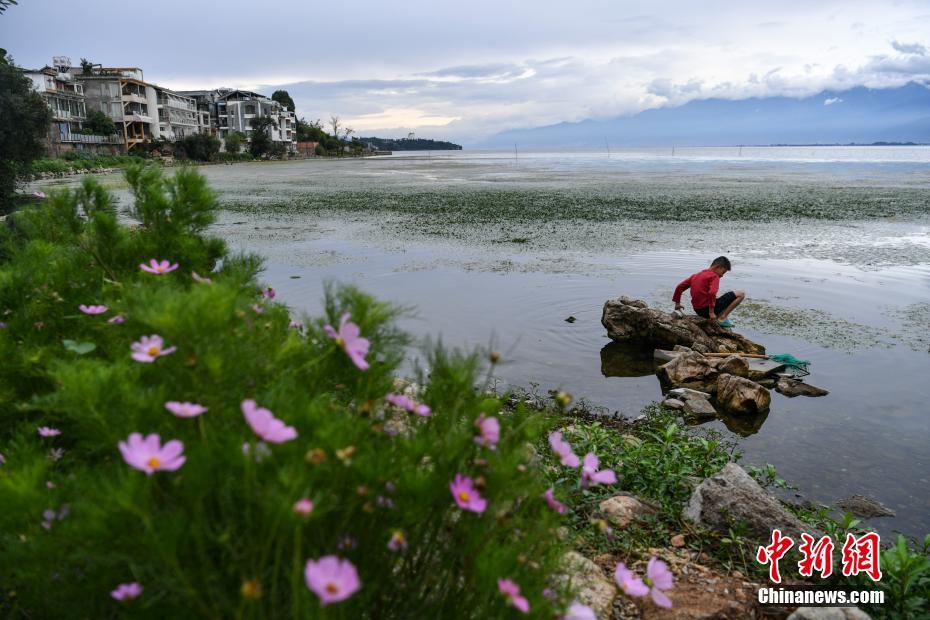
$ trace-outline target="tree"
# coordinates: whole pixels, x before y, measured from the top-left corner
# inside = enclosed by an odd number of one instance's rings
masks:
[[[17,5],[19,1],[15,0],[0,0],[0,14],[6,11],[6,9],[13,5]]]
[[[246,136],[240,132],[232,131],[227,134],[225,138],[225,146],[226,152],[236,154],[240,153],[242,146],[246,139]]]
[[[51,112],[42,97],[33,90],[31,82],[14,63],[4,50],[0,49],[0,121],[0,207],[7,207],[11,203],[18,179],[27,172],[32,161],[43,155],[52,117]]]
[[[271,153],[274,148],[274,143],[269,133],[269,129],[278,127],[275,122],[271,117],[254,117],[251,121],[252,132],[250,146],[250,151],[253,156],[258,157]]]
[[[104,113],[98,110],[90,110],[87,114],[86,119],[83,124],[84,132],[96,135],[111,135],[116,133],[116,127],[112,119]]]
[[[279,103],[291,112],[295,111],[295,104],[287,90],[277,90],[272,93],[271,99]]]
[[[210,161],[214,160],[220,149],[220,142],[218,138],[212,135],[206,134],[196,133],[187,136],[181,140],[177,142],[175,148],[183,154],[186,158],[199,161]]]
[[[308,141],[319,142],[323,141],[324,136],[327,136],[326,132],[322,129],[322,125],[319,119],[309,122],[302,118],[296,121],[296,138],[298,142],[304,142]]]
[[[339,134],[339,130],[341,126],[340,122],[341,118],[337,115],[332,115],[330,119],[330,125],[332,129],[331,136],[338,138]]]

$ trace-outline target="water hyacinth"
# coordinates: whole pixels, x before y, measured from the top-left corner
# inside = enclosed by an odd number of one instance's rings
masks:
[[[209,409],[199,404],[188,402],[169,401],[164,404],[165,408],[177,417],[186,418],[198,417]]]
[[[165,348],[163,338],[158,335],[152,335],[150,336],[142,336],[139,341],[132,343],[131,348],[132,351],[131,356],[134,360],[144,363],[150,363],[159,357],[169,355],[177,350],[176,346]]]
[[[599,459],[594,453],[588,453],[584,458],[581,479],[581,485],[583,488],[595,484],[615,484],[617,480],[615,473],[609,469],[599,470]]]
[[[37,429],[38,435],[42,437],[54,437],[60,435],[61,431],[58,429],[46,426],[42,426]]]
[[[265,441],[278,444],[295,439],[298,435],[295,428],[287,425],[282,421],[274,417],[271,411],[258,406],[255,400],[248,399],[241,402],[241,410],[249,425],[255,433]]]
[[[483,513],[487,506],[487,502],[478,492],[474,487],[474,481],[470,478],[457,473],[454,479],[450,484],[449,487],[456,503],[461,509],[477,513]]]
[[[108,308],[106,305],[90,305],[80,304],[78,307],[81,312],[90,315],[96,315],[101,314],[107,312]]]
[[[134,599],[140,596],[144,588],[137,582],[127,583],[119,584],[110,594],[112,598],[118,601],[126,601]]]
[[[563,504],[554,498],[554,488],[550,487],[542,496],[545,500],[549,508],[560,514],[564,514],[568,508]]]
[[[151,434],[143,438],[141,434],[135,432],[130,434],[126,442],[119,442],[118,447],[126,463],[132,467],[150,475],[157,471],[174,471],[180,468],[187,459],[183,454],[183,443],[178,440],[170,440],[162,446],[160,437],[156,434]]]
[[[474,422],[479,434],[474,439],[475,443],[494,450],[500,438],[500,425],[498,421],[495,417],[488,417],[482,412]]]
[[[359,589],[361,585],[356,568],[351,561],[332,555],[328,555],[316,560],[309,560],[306,564],[304,574],[307,587],[318,596],[322,605],[340,602],[347,599]]]
[[[554,431],[548,437],[549,443],[554,452],[559,456],[561,464],[566,467],[577,468],[580,464],[580,458],[573,452],[570,444],[562,439],[562,434],[558,431]]]
[[[528,600],[521,594],[520,588],[513,580],[509,579],[498,579],[497,583],[500,593],[504,595],[508,605],[513,607],[524,614],[529,613],[530,608]]]
[[[328,324],[323,327],[326,333],[342,348],[353,363],[361,370],[365,370],[370,367],[365,358],[369,350],[370,344],[369,340],[360,336],[360,328],[354,323],[350,321],[350,314],[346,313],[341,316],[340,325],[338,331]]]
[[[139,265],[140,269],[149,273],[157,275],[162,275],[173,271],[179,267],[177,263],[172,264],[167,260],[159,261],[153,258],[151,258],[148,264],[143,263]]]

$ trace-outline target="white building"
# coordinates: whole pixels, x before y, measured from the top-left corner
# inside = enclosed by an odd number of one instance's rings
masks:
[[[230,132],[242,132],[250,142],[254,130],[252,126],[253,119],[262,118],[270,118],[274,124],[266,130],[272,140],[276,143],[281,144],[288,154],[296,152],[296,120],[294,112],[288,110],[278,102],[255,92],[230,89],[217,89],[210,91],[183,91],[179,93],[196,99],[201,108],[205,107],[209,109],[214,130],[223,141]]]
[[[156,87],[159,131],[160,136],[171,141],[176,141],[197,133],[210,133],[210,116],[208,111],[198,109],[197,102],[194,98],[182,95],[161,87]]]
[[[103,150],[112,151],[123,142],[117,135],[106,136],[86,135],[82,133],[87,111],[85,93],[82,85],[72,72],[70,57],[55,56],[52,65],[33,70],[24,70],[24,75],[30,79],[34,90],[40,94],[52,112],[53,118],[48,137],[48,147],[50,154],[56,155],[69,150]]]
[[[142,69],[133,67],[123,68],[106,68],[95,65],[91,67],[78,68],[77,78],[83,85],[87,108],[101,110],[113,120],[121,134],[127,151],[131,151],[133,147],[147,140],[157,140],[161,135],[158,118],[158,101],[156,87],[144,81]]]

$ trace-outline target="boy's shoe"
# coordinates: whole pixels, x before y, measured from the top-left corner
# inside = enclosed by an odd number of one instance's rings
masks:
[[[726,319],[724,320],[719,322],[719,326],[727,328],[730,328],[734,326],[734,324],[730,319]]]

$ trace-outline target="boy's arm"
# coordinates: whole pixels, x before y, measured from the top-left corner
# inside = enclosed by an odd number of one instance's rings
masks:
[[[709,284],[709,291],[713,299],[710,305],[709,310],[709,320],[716,320],[715,308],[716,306],[717,293],[719,289],[719,278],[712,278]]]
[[[675,304],[675,309],[678,310],[682,309],[682,306],[680,302],[683,292],[688,289],[691,285],[691,281],[693,276],[690,276],[677,285],[673,295],[672,300]]]

